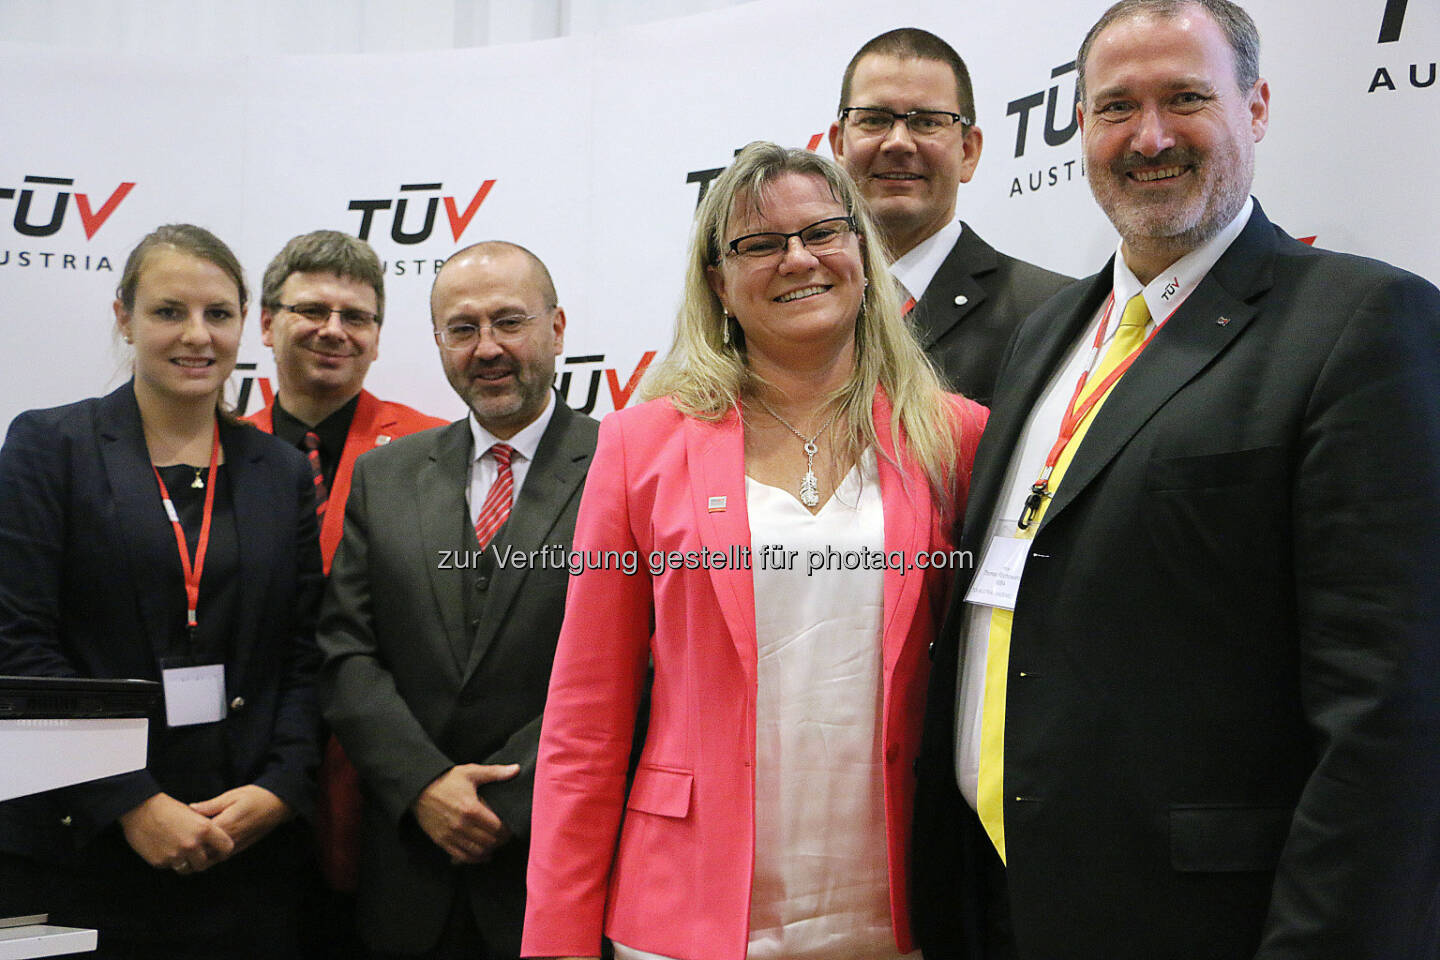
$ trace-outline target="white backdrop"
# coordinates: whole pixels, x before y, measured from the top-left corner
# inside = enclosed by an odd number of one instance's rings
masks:
[[[647,352],[666,349],[701,171],[724,166],[737,147],[760,138],[803,147],[825,132],[835,112],[841,70],[867,38],[898,25],[924,26],[951,40],[972,68],[985,147],[977,178],[961,188],[960,214],[999,249],[1077,276],[1096,271],[1116,241],[1081,177],[1079,138],[1070,135],[1074,49],[1106,0],[1039,0],[1001,10],[977,1],[760,0],[707,14],[589,35],[477,49],[419,53],[243,57],[123,55],[0,42],[0,332],[4,345],[0,429],[19,411],[105,392],[124,375],[111,333],[110,299],[126,252],[162,221],[208,225],[240,253],[254,286],[269,257],[292,235],[324,226],[358,233],[369,205],[369,239],[387,265],[387,319],[369,384],[377,393],[447,417],[463,412],[441,373],[425,306],[435,263],[463,244],[490,238],[510,239],[534,249],[551,268],[570,321],[562,365],[572,406],[585,407],[593,383],[597,415],[627,403],[626,389]],[[1397,39],[1378,43],[1384,14],[1399,0],[1250,0],[1265,41],[1261,71],[1272,83],[1272,124],[1259,152],[1256,192],[1273,220],[1320,245],[1380,257],[1433,278],[1440,277],[1440,204],[1426,176],[1440,150],[1440,83],[1435,83],[1440,14],[1435,4],[1410,4]],[[235,386],[274,374],[251,309]],[[257,409],[260,390],[251,382],[246,407]]]

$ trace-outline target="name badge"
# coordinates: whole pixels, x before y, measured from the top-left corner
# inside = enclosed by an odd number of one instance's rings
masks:
[[[1022,575],[1032,543],[1032,539],[998,535],[992,538],[981,559],[980,566],[965,597],[965,602],[1014,610]],[[1016,530],[1016,521],[1002,521],[1001,529]]]
[[[226,714],[224,664],[205,665],[163,669],[162,676],[167,725],[174,727],[222,721]]]

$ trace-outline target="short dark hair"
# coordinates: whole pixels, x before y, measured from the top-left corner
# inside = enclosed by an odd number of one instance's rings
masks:
[[[341,232],[332,230],[317,230],[291,238],[270,262],[263,275],[261,305],[272,310],[279,307],[280,289],[291,274],[299,272],[327,273],[370,286],[376,294],[377,320],[383,320],[385,298],[382,266],[377,255],[367,242]]]
[[[249,300],[242,268],[236,256],[227,245],[207,229],[191,224],[167,224],[157,228],[141,240],[127,257],[115,294],[126,310],[133,310],[139,280],[149,252],[158,247],[169,247],[212,264],[219,268],[235,282],[242,314]]]
[[[1117,21],[1131,17],[1146,16],[1169,19],[1179,16],[1186,7],[1198,7],[1207,12],[1224,34],[1233,54],[1237,84],[1243,90],[1248,90],[1259,79],[1260,36],[1255,23],[1245,10],[1229,0],[1120,0],[1107,10],[1086,34],[1077,56],[1077,95],[1083,104],[1086,94],[1086,65],[1093,43],[1101,32]]]
[[[955,78],[958,110],[974,124],[976,117],[973,88],[968,68],[955,49],[939,36],[919,28],[899,28],[879,35],[866,42],[849,61],[843,76],[838,110],[848,107],[855,72],[860,61],[867,56],[889,56],[898,58],[939,61],[949,66]]]

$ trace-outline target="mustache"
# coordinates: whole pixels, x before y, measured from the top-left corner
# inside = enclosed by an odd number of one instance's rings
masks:
[[[483,374],[518,373],[520,367],[513,363],[502,361],[501,362],[479,363],[471,364],[467,369],[467,374],[474,377]]]
[[[1135,152],[1127,153],[1111,163],[1111,171],[1117,174],[1124,174],[1145,168],[1172,166],[1198,166],[1202,160],[1199,151],[1189,147],[1171,147],[1163,150],[1155,156],[1148,156]]]

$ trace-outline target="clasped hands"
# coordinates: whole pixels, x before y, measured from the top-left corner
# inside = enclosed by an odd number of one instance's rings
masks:
[[[289,806],[267,789],[251,783],[227,791],[210,799],[186,805],[165,793],[155,794],[119,818],[125,838],[134,851],[153,867],[172,870],[180,874],[198,873],[223,861],[246,849],[293,815]]]
[[[450,858],[453,864],[473,864],[487,862],[498,848],[514,836],[510,830],[478,794],[477,788],[483,784],[508,780],[518,775],[519,765],[462,764],[453,767],[427,785],[411,806],[418,825]]]

